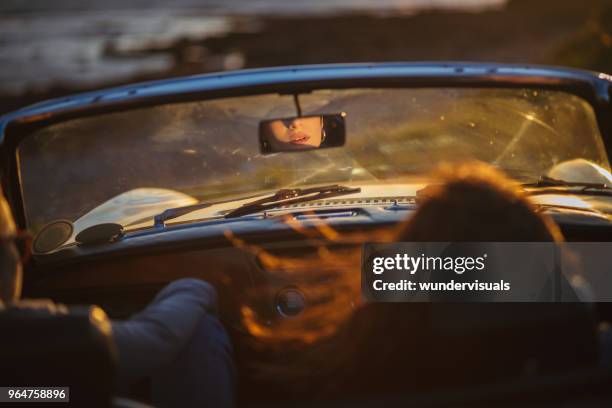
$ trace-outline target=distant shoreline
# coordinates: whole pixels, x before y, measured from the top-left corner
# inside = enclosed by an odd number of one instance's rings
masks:
[[[462,11],[430,11],[417,14],[396,16],[361,14],[334,16],[230,18],[232,26],[227,32],[220,30],[201,40],[185,38],[166,44],[155,44],[148,48],[128,51],[107,46],[103,51],[108,64],[139,58],[164,58],[170,61],[167,68],[132,75],[121,80],[93,81],[93,85],[74,84],[64,81],[58,82],[46,89],[32,90],[21,95],[0,94],[0,113],[5,113],[41,100],[68,94],[132,82],[230,69],[320,63],[355,62],[460,60],[520,63],[560,63],[555,59],[558,49],[586,24],[591,15],[589,10],[601,0],[586,0],[581,2],[544,0],[533,2],[526,0],[513,0],[504,10],[491,10],[478,13]]]

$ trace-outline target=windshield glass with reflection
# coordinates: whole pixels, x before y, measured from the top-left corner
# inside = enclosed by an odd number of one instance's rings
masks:
[[[558,162],[582,157],[606,168],[610,167],[592,107],[579,97],[558,91],[527,89],[420,88],[416,89],[368,89],[322,90],[299,96],[304,114],[346,113],[346,145],[342,147],[294,153],[259,154],[258,125],[262,120],[296,115],[292,96],[268,95],[237,97],[150,107],[71,120],[40,129],[25,139],[19,149],[24,201],[29,226],[35,230],[52,220],[65,219],[73,221],[120,194],[139,188],[171,189],[199,200],[214,200],[285,187],[328,183],[361,184],[401,182],[429,171],[441,162],[476,159],[495,165],[522,182],[535,180]]]

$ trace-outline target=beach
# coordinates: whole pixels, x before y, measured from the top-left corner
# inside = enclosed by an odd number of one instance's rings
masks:
[[[601,0],[570,1],[484,0],[461,1],[387,0],[376,2],[340,0],[284,3],[276,0],[254,1],[207,1],[183,0],[172,3],[172,7],[157,1],[147,2],[81,2],[66,0],[51,3],[40,1],[23,2],[14,0],[0,5],[0,104],[1,114],[47,98],[132,82],[218,71],[257,67],[325,63],[399,61],[488,61],[518,63],[564,64],[558,57],[559,50],[588,24]]]

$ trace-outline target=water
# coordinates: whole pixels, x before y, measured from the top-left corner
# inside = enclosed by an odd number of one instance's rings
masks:
[[[58,13],[71,11],[88,12],[134,10],[157,10],[158,12],[196,10],[217,15],[240,14],[256,14],[260,15],[279,14],[285,15],[302,14],[327,14],[333,12],[348,12],[370,10],[383,10],[412,11],[429,8],[456,9],[467,9],[478,10],[489,7],[496,7],[506,2],[502,0],[352,0],[192,0],[176,0],[172,1],[150,0],[101,0],[3,0],[0,6],[0,13]]]
[[[237,29],[233,19],[237,16],[246,16],[256,20],[258,16],[323,15],[363,12],[383,14],[413,13],[424,8],[477,10],[503,6],[504,0],[299,0],[182,0],[164,3],[158,0],[137,0],[133,1],[115,0],[96,1],[88,0],[3,0],[0,4],[0,75],[0,94],[19,95],[27,91],[43,91],[53,85],[88,88],[106,83],[126,80],[144,74],[161,74],[173,66],[174,58],[170,53],[148,52],[152,49],[168,48],[179,39],[198,40],[227,33]],[[240,55],[229,55],[214,68],[225,69],[241,68],[243,62]]]

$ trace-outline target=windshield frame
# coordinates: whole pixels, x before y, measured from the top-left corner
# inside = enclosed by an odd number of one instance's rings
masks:
[[[203,75],[199,77],[159,81],[89,93],[36,105],[0,118],[0,145],[2,161],[2,183],[18,224],[22,229],[27,227],[19,167],[19,144],[37,129],[71,119],[168,104],[224,98],[275,93],[281,95],[307,93],[322,89],[379,88],[510,88],[531,88],[560,91],[575,95],[583,99],[592,106],[608,159],[612,159],[612,141],[610,137],[612,126],[612,118],[610,114],[610,76],[585,71],[540,67],[521,67],[510,65],[482,64],[358,64],[294,67],[239,71],[232,73]],[[225,84],[218,85],[225,79]]]

